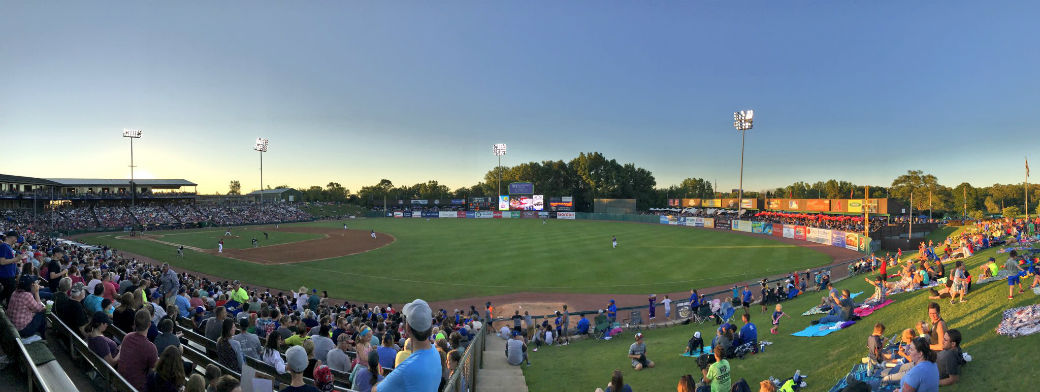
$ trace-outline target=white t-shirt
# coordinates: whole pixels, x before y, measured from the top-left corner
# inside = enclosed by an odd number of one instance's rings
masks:
[[[670,305],[672,301],[669,298],[665,298],[665,299],[661,301],[666,312],[669,312],[670,310]]]

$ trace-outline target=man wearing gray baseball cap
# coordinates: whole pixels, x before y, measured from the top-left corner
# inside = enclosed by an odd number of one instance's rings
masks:
[[[413,345],[413,351],[411,355],[391,372],[384,380],[372,387],[371,392],[391,392],[400,391],[437,392],[440,384],[442,372],[440,360],[440,355],[430,342],[433,318],[431,307],[423,300],[417,299],[403,307],[402,312],[405,316],[406,326],[406,334],[411,338]]]

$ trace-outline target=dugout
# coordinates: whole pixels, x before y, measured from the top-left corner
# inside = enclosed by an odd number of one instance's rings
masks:
[[[594,199],[594,213],[621,214],[637,214],[636,205],[636,199]]]

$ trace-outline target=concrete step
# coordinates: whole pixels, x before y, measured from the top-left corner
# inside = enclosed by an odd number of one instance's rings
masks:
[[[484,366],[477,374],[477,389],[483,392],[527,392],[526,380],[520,367],[509,365],[504,354],[506,341],[495,336],[489,336],[485,342],[484,361]]]

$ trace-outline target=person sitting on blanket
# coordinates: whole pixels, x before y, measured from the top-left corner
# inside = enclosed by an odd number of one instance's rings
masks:
[[[840,293],[837,289],[833,287],[833,284],[828,282],[825,287],[828,289],[828,295],[823,297],[821,301],[820,308],[822,310],[831,310],[835,308],[838,303],[840,303]]]
[[[945,284],[938,286],[940,287],[937,291],[934,287],[929,289],[931,294],[928,299],[934,300],[948,298],[952,298],[951,288],[953,283],[952,280],[947,280]]]
[[[713,338],[712,343],[713,348],[717,347],[721,347],[725,356],[728,357],[730,352],[732,352],[733,342],[733,335],[728,324],[717,329],[715,338]]]
[[[908,351],[915,336],[911,329],[905,329],[901,335],[901,341],[898,350],[895,354],[883,354],[887,362],[896,365],[881,372],[882,382],[887,383],[897,383],[913,366],[912,360]]]
[[[696,356],[700,354],[704,347],[704,343],[700,331],[695,331],[692,337],[689,339],[687,347],[684,355]]]
[[[872,296],[864,302],[874,304],[884,302],[886,297],[886,286],[884,281],[881,276],[879,276],[872,280],[869,278],[864,278],[865,281],[873,286],[875,290]]]
[[[836,312],[817,320],[812,321],[813,325],[824,323],[831,323],[848,321],[853,312],[855,306],[850,296],[849,290],[843,288],[837,307],[831,310],[837,310]]]
[[[960,347],[961,339],[961,335],[959,331],[955,329],[950,329],[945,335],[942,342],[943,347],[943,351],[938,353],[936,364],[938,368],[940,378],[939,383],[940,386],[946,386],[954,384],[959,381],[960,367],[965,364]]]
[[[748,352],[757,353],[758,349],[757,328],[750,320],[750,315],[747,313],[743,313],[741,317],[744,325],[740,330],[738,340],[739,344],[734,345],[739,347],[738,351],[738,357]]]
[[[996,276],[999,270],[999,268],[995,262],[995,258],[992,257],[988,259],[987,263],[980,267],[981,272],[979,278],[980,280],[990,278]]]
[[[881,323],[876,323],[871,334],[867,340],[868,357],[871,366],[876,366],[884,362],[883,351],[885,346],[884,337],[885,326]]]
[[[924,336],[929,338],[930,347],[933,351],[937,352],[942,350],[942,343],[940,337],[944,335],[948,329],[946,322],[942,319],[939,304],[935,302],[931,302],[928,306],[929,325],[922,322],[918,323],[916,330],[919,336]]]

